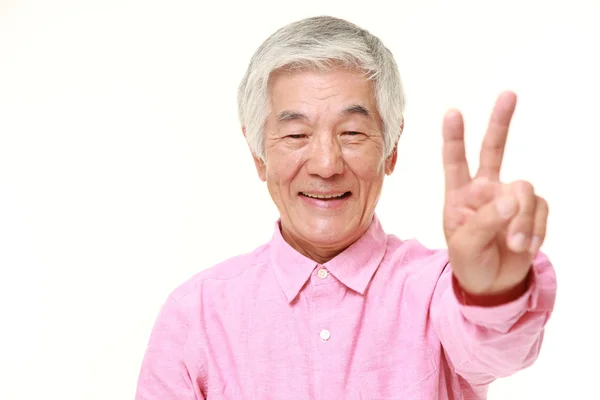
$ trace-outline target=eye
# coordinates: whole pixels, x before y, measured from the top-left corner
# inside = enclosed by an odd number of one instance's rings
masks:
[[[348,131],[344,132],[345,135],[354,136],[363,135],[363,133],[362,132],[354,131]]]
[[[306,137],[306,135],[304,134],[291,134],[293,135],[289,135],[285,136],[286,138],[295,139],[301,139]]]

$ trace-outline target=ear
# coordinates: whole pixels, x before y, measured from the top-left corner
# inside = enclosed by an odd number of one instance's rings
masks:
[[[253,154],[253,157],[255,165],[259,177],[264,183],[266,180],[266,166],[264,161]]]
[[[397,160],[397,142],[392,152],[386,159],[385,162],[385,171],[386,175],[390,175],[393,173]]]
[[[260,180],[264,182],[266,181],[266,166],[264,161],[256,156],[252,151],[251,149],[250,149],[253,159]],[[243,131],[244,138],[246,138],[246,128],[244,125],[242,128],[242,133]]]
[[[385,163],[385,171],[386,175],[391,175],[394,171],[397,160],[397,151],[398,143],[399,139],[402,134],[404,127],[404,118],[402,118],[402,120],[400,128],[400,134],[394,146],[393,152],[386,158]]]

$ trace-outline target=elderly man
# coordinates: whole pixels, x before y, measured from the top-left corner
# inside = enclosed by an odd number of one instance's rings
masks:
[[[448,111],[443,123],[443,160],[446,186],[443,224],[449,250],[429,250],[415,240],[403,240],[384,232],[375,210],[385,177],[395,170],[398,142],[403,126],[403,90],[394,58],[377,37],[345,20],[318,16],[287,25],[268,38],[255,53],[239,88],[239,116],[260,179],[264,181],[281,214],[270,241],[248,254],[239,255],[194,276],[171,293],[158,316],[143,362],[137,390],[137,400],[263,399],[485,399],[489,383],[530,366],[538,356],[546,323],[553,309],[556,287],[555,273],[547,257],[539,251],[545,235],[548,206],[528,182],[500,183],[499,174],[508,128],[517,99],[510,91],[499,96],[483,143],[478,171],[472,176],[466,163],[462,117],[458,111]]]

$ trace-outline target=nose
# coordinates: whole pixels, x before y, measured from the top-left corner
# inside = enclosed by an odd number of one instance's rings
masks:
[[[342,173],[344,169],[344,163],[342,149],[338,140],[330,133],[325,132],[322,134],[315,134],[312,139],[309,159],[307,163],[307,172],[312,175],[316,175],[326,179]]]

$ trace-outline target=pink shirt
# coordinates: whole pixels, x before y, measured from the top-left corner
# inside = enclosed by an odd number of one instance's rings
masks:
[[[532,364],[539,354],[545,325],[553,309],[556,291],[556,277],[552,266],[545,255],[540,253],[535,260],[528,290],[521,298],[502,306],[487,308],[464,305],[460,299],[445,250],[429,250],[415,240],[404,241],[385,233],[377,217],[361,239],[331,261],[320,265],[299,254],[284,241],[277,225],[271,241],[248,254],[235,257],[198,274],[172,292],[159,314],[143,361],[135,400],[250,399],[347,399],[485,399],[488,385],[496,378],[508,376]]]

